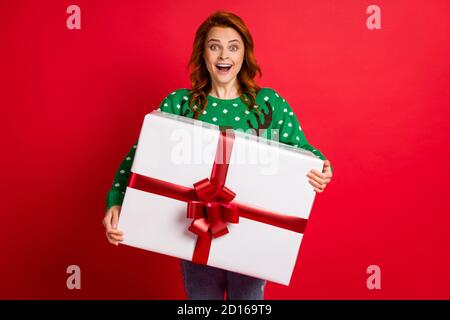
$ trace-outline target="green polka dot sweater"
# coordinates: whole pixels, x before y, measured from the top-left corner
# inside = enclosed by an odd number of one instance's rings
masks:
[[[256,97],[256,103],[263,114],[257,114],[248,107],[239,97],[234,99],[221,99],[208,95],[207,98],[208,103],[207,107],[198,118],[199,120],[220,126],[228,126],[248,132],[251,130],[255,133],[268,139],[278,140],[283,143],[305,149],[310,151],[321,159],[326,160],[323,154],[308,143],[297,118],[287,101],[283,98],[274,90],[270,88],[261,88]],[[137,144],[136,142],[121,163],[118,170],[115,175],[113,184],[107,195],[106,203],[107,209],[114,205],[120,205],[122,204]],[[190,95],[190,90],[182,88],[170,93],[161,103],[158,109],[161,111],[193,118],[194,114],[188,106]]]

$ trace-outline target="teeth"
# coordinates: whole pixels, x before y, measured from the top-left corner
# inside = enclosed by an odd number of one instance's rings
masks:
[[[229,64],[218,64],[215,66],[222,67],[231,67],[231,65]]]

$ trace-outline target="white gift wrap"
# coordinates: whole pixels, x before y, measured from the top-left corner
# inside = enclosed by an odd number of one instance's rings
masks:
[[[309,184],[307,174],[312,168],[322,172],[323,161],[308,151],[241,132],[236,131],[225,186],[237,194],[234,200],[287,215],[308,218],[315,196],[314,188]],[[192,188],[194,183],[210,176],[213,165],[220,132],[219,127],[200,121],[159,111],[154,111],[145,117],[138,142],[135,157],[131,171],[143,175]],[[228,224],[229,233],[221,237],[212,240],[208,261],[208,265],[268,280],[285,285],[289,284],[303,235],[298,233],[260,222],[240,217],[238,224]],[[191,261],[198,236],[187,230],[193,220],[186,218],[187,210],[187,202],[177,200],[127,187],[122,207],[118,228],[124,232],[123,244]]]

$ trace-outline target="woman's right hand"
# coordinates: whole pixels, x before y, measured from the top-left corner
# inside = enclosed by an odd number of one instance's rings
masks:
[[[116,205],[111,207],[107,210],[107,211],[103,220],[103,224],[106,230],[106,236],[108,240],[111,244],[118,245],[120,241],[123,241],[123,232],[117,229],[117,226],[121,209],[121,205]]]

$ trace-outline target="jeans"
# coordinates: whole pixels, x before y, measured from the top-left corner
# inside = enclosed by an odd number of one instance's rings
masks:
[[[229,271],[205,265],[196,264],[185,260],[181,260],[181,270],[185,289],[188,299],[193,300],[223,300],[225,291],[228,300],[263,300],[264,296],[265,280],[252,277]]]

